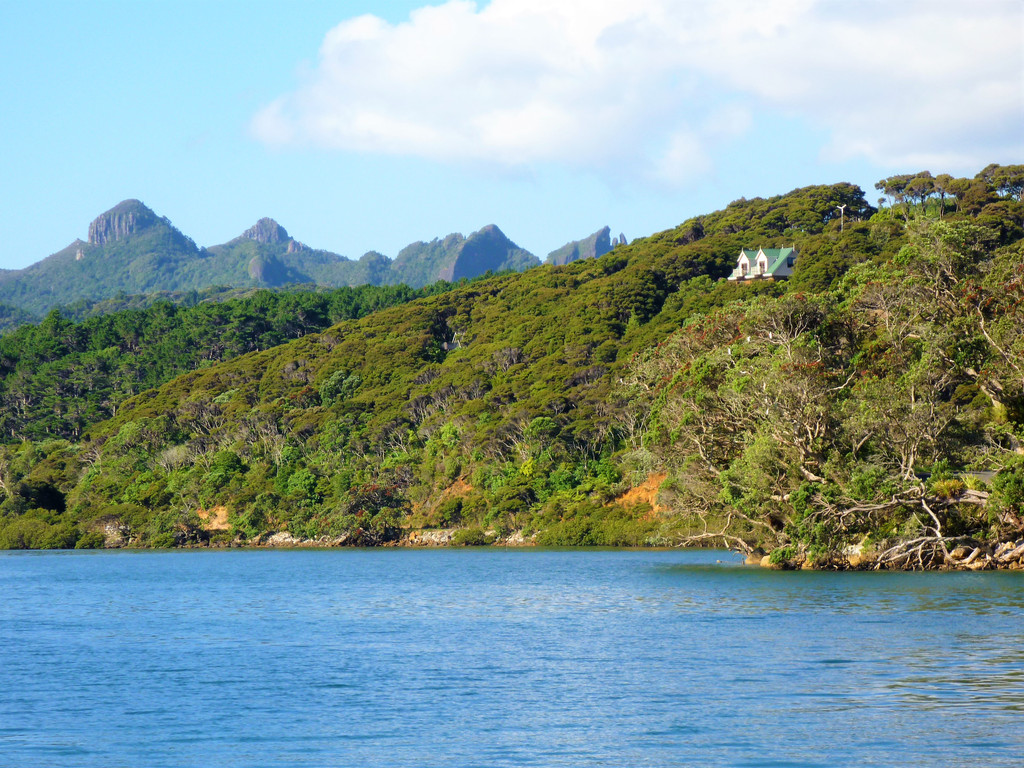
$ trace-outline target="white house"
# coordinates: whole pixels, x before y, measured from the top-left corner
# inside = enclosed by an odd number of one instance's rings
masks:
[[[785,279],[792,275],[797,255],[795,248],[785,248],[763,249],[743,248],[740,253],[737,266],[727,279],[738,281],[756,279]]]

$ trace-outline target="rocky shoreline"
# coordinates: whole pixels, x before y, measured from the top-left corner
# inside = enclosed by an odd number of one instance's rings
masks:
[[[324,548],[359,547],[426,548],[443,548],[468,546],[458,540],[458,533],[467,529],[448,528],[404,531],[402,536],[393,540],[383,541],[360,535],[345,535],[334,537],[323,536],[314,538],[297,537],[287,531],[264,534],[248,541],[238,539],[220,546],[247,548]],[[536,534],[528,536],[519,531],[513,532],[505,536],[499,536],[497,530],[482,531],[486,541],[482,546],[525,547],[535,546]]]
[[[813,560],[803,553],[788,557],[773,556],[757,549],[746,556],[746,564],[777,570],[858,570],[862,571],[883,570],[905,571],[911,570],[962,571],[1006,570],[1024,570],[1024,539],[1001,541],[995,544],[969,540],[950,548],[931,542],[929,547],[920,546],[914,547],[915,541],[907,542],[904,546],[896,545],[880,551],[867,551],[862,546],[848,547],[844,552]]]
[[[890,543],[885,549],[868,549],[862,544],[848,547],[841,552],[811,559],[806,553],[778,551],[770,554],[758,548],[747,553],[744,564],[773,570],[894,571],[927,570],[948,571],[1024,570],[1024,538],[993,543],[968,538],[951,542],[929,539]],[[286,531],[267,532],[251,539],[218,539],[209,535],[213,531],[201,531],[207,535],[184,536],[176,545],[181,548],[320,549],[350,547],[431,548],[459,548],[467,546],[491,546],[521,548],[536,546],[537,532],[530,535],[517,531],[502,535],[494,529],[485,531],[457,528],[403,530],[399,536],[386,540],[362,531],[335,537],[302,538]],[[103,530],[106,548],[132,548],[139,545],[123,528],[111,522]]]

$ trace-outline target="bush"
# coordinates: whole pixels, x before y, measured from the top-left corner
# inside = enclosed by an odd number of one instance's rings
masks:
[[[161,532],[152,536],[149,541],[149,547],[156,549],[165,549],[174,548],[176,545],[176,539],[173,533],[169,532]]]
[[[955,479],[944,479],[936,481],[932,485],[932,489],[936,496],[946,499],[951,499],[959,497],[965,489],[965,485],[963,481]]]
[[[992,483],[993,493],[1001,507],[1017,512],[1024,512],[1024,460],[1018,460],[1012,465],[1003,469],[994,478]]]
[[[21,517],[12,521],[0,531],[0,549],[11,549],[15,550],[43,548],[42,543],[50,526],[41,520],[31,518]]]
[[[449,527],[457,525],[463,520],[463,502],[461,498],[449,498],[440,505],[437,512],[438,521],[442,527]]]
[[[542,546],[563,547],[577,547],[598,546],[602,544],[591,521],[585,518],[575,518],[563,521],[540,533],[537,539],[538,544]]]
[[[320,386],[319,395],[323,404],[328,406],[337,402],[350,398],[363,382],[360,377],[345,370],[337,370]]]
[[[42,537],[37,546],[42,549],[71,549],[76,547],[76,544],[80,537],[80,530],[68,521],[61,524],[49,526],[47,530]]]
[[[963,480],[967,489],[977,491],[986,491],[988,488],[987,484],[980,478],[975,475],[969,474],[963,477]]]
[[[456,531],[451,540],[451,546],[485,546],[493,543],[493,537],[487,536],[481,528],[468,528]]]
[[[796,549],[791,546],[787,546],[783,547],[780,547],[772,551],[769,558],[769,562],[773,565],[785,565],[795,557]]]
[[[100,532],[96,531],[92,531],[84,534],[79,538],[75,545],[75,549],[102,549],[105,545],[105,536]]]

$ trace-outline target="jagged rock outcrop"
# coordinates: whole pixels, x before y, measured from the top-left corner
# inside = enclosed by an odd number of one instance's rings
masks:
[[[286,243],[291,239],[285,229],[271,218],[265,217],[258,220],[255,225],[243,232],[241,237],[265,244],[271,244]]]
[[[158,218],[154,212],[138,200],[131,199],[122,202],[113,208],[97,217],[89,226],[88,237],[88,242],[93,245],[102,245],[115,241],[124,239],[148,228],[157,222]]]
[[[580,259],[600,257],[611,250],[615,245],[619,244],[620,240],[624,243],[625,237],[621,235],[613,240],[610,237],[610,227],[606,226],[584,239],[571,242],[548,254],[545,263],[555,265],[563,265]]]
[[[455,260],[450,267],[441,273],[440,279],[455,281],[464,278],[471,278],[489,271],[497,272],[512,269],[519,271],[533,265],[537,262],[536,258],[510,241],[497,226],[492,224],[486,226],[469,236],[462,245]]]
[[[391,266],[386,281],[394,283],[403,282],[414,286],[427,284],[439,280],[456,281],[464,277],[473,278],[488,271],[497,272],[508,270],[520,271],[539,264],[538,259],[506,237],[498,227],[493,225],[488,225],[466,237],[458,233],[451,234],[442,239],[411,244],[402,250]]]

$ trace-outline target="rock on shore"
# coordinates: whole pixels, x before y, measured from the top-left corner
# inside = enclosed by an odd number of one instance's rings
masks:
[[[772,562],[772,556],[756,550],[746,556],[746,564],[777,570],[923,570],[1024,570],[1024,539],[1002,541],[995,544],[970,540],[945,551],[937,544],[927,548],[899,547],[898,543],[872,550],[865,549],[863,543],[848,547],[841,552],[811,561],[804,552]]]

